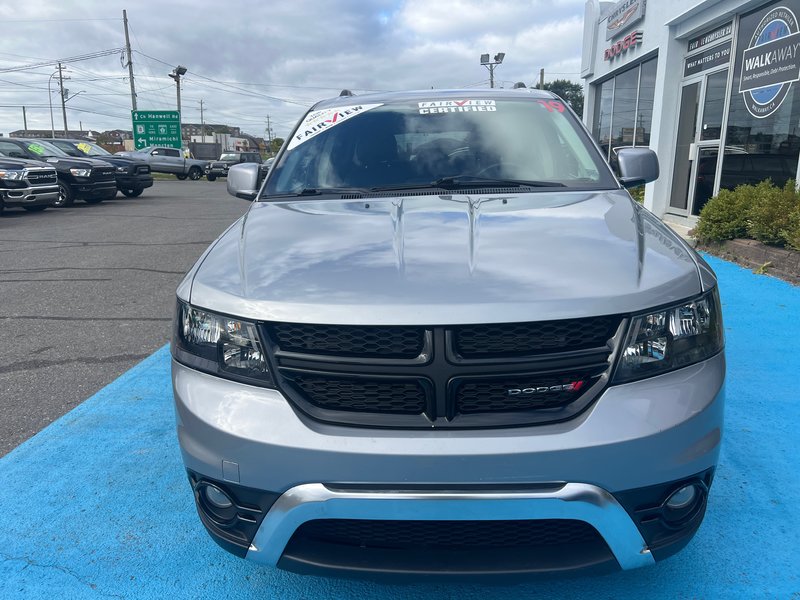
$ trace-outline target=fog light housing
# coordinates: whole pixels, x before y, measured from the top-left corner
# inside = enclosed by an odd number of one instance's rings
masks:
[[[694,518],[703,503],[705,489],[701,487],[695,482],[681,486],[671,493],[667,498],[663,505],[663,511],[664,519],[672,525],[684,523]]]
[[[228,525],[234,522],[237,516],[237,508],[233,500],[227,492],[221,488],[215,485],[205,481],[201,481],[196,488],[197,498],[202,509],[207,515],[211,519],[219,525]]]

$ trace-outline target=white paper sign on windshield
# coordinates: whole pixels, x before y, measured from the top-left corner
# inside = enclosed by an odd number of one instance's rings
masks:
[[[291,149],[305,142],[323,132],[356,116],[383,105],[381,102],[377,104],[364,104],[324,109],[310,112],[304,119],[290,141],[287,149]]]

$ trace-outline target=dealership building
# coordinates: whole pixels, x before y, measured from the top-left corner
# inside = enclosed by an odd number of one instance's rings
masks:
[[[662,175],[645,188],[645,205],[665,219],[691,226],[701,208],[720,189],[771,178],[778,185],[797,177],[800,147],[800,0],[764,1],[722,0],[627,0],[615,2],[586,1],[581,74],[586,83],[584,119],[597,142],[614,165],[616,148],[646,145],[657,152]]]

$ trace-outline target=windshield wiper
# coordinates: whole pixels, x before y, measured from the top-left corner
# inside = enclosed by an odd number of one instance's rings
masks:
[[[297,192],[292,192],[270,195],[271,197],[282,196],[290,196],[294,197],[307,196],[315,196],[331,194],[362,194],[370,191],[363,188],[352,188],[342,187],[340,188],[304,188]]]
[[[473,176],[453,176],[451,177],[443,177],[431,183],[435,186],[447,189],[479,187],[567,187],[564,183],[552,181],[488,178]]]
[[[388,186],[372,187],[370,191],[375,192],[394,191],[437,188],[444,189],[464,189],[482,187],[511,187],[515,188],[528,187],[568,187],[563,183],[559,182],[547,181],[504,179],[485,178],[476,176],[452,176],[443,177],[429,183],[413,184],[403,184]]]

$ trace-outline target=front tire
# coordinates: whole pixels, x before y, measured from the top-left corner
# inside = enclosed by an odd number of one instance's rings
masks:
[[[182,181],[186,179],[188,175],[184,174],[176,174],[176,177],[177,179]]]
[[[217,175],[208,174],[207,176],[207,180],[211,182],[215,181],[217,177],[215,176]]]
[[[74,196],[71,189],[69,185],[62,181],[58,181],[58,198],[52,206],[59,207],[64,207],[72,205],[74,202]]]
[[[120,190],[122,194],[126,197],[131,198],[137,197],[141,195],[143,191],[143,188],[135,188],[131,189],[124,189]]]
[[[189,179],[193,181],[199,180],[202,176],[202,170],[197,167],[193,167],[189,169],[188,175]]]

